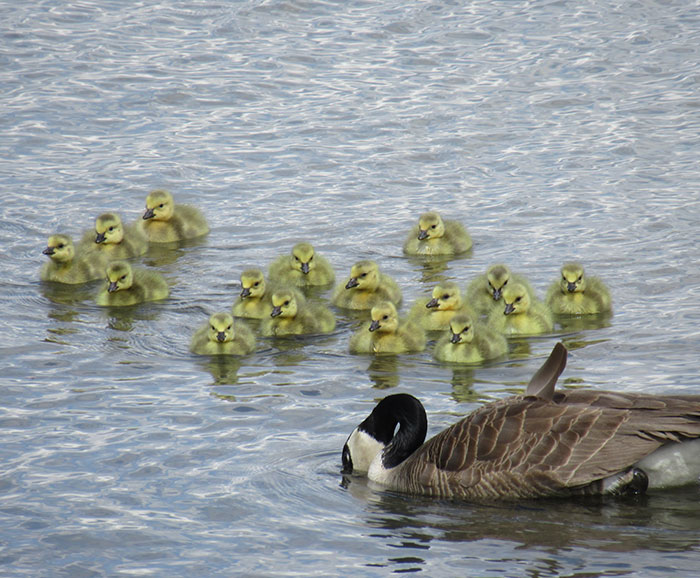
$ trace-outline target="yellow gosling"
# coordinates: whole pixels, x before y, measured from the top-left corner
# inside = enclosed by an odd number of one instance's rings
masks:
[[[271,301],[272,291],[266,283],[262,270],[256,269],[244,270],[240,278],[242,289],[239,296],[232,306],[232,314],[236,317],[263,319],[269,317],[272,310],[272,305]]]
[[[435,286],[432,291],[431,297],[418,299],[409,312],[408,319],[428,331],[442,331],[447,329],[452,318],[459,314],[473,314],[471,308],[463,301],[459,287],[455,282],[444,281]]]
[[[583,266],[578,263],[565,263],[561,269],[561,276],[559,280],[552,283],[548,289],[545,301],[555,314],[574,315],[586,315],[611,312],[612,304],[611,293],[601,279],[594,277],[589,277],[585,275]]]
[[[474,364],[504,356],[508,348],[506,338],[485,325],[475,321],[471,315],[457,315],[449,322],[449,329],[440,338],[435,345],[433,353],[435,359],[446,362]]]
[[[488,318],[488,324],[494,330],[507,336],[530,335],[552,332],[553,328],[553,320],[551,310],[543,302],[532,296],[525,286],[519,283],[511,283],[503,291],[504,310],[494,310]]]
[[[79,284],[102,278],[104,274],[105,262],[98,254],[91,259],[76,253],[76,249],[70,236],[58,234],[49,237],[47,245],[42,253],[48,256],[50,260],[42,265],[40,272],[40,278],[45,281],[57,282],[67,284]]]
[[[111,262],[107,267],[106,272],[107,282],[97,295],[97,304],[103,306],[127,306],[149,301],[161,300],[167,298],[169,294],[169,289],[166,281],[160,273],[139,268],[132,268],[129,263],[121,261]]]
[[[404,253],[408,255],[441,255],[445,256],[456,255],[466,252],[472,247],[472,240],[468,233],[461,223],[451,220],[444,220],[437,212],[427,212],[420,216],[418,224],[412,229],[403,246]]]
[[[210,316],[209,320],[196,331],[192,338],[190,348],[191,352],[201,355],[247,355],[255,350],[256,340],[252,331],[243,321],[234,321],[233,317],[227,312],[219,312]]]
[[[205,218],[199,209],[188,205],[176,204],[171,194],[167,191],[158,189],[150,192],[146,199],[146,209],[139,224],[141,230],[150,243],[168,243],[201,237],[209,232],[209,227]]]
[[[270,265],[268,276],[271,281],[296,287],[318,286],[331,285],[335,280],[334,270],[326,258],[315,252],[314,248],[310,243],[302,242],[296,244],[292,249],[291,254],[280,256]]]
[[[334,329],[336,322],[335,317],[331,311],[325,307],[318,305],[310,305],[297,290],[284,289],[274,291],[271,298],[273,307],[269,317],[262,322],[260,329],[262,336],[279,336],[328,333]]]
[[[495,264],[488,268],[485,274],[480,275],[471,281],[467,288],[467,301],[479,315],[490,315],[493,310],[497,310],[502,311],[504,307],[502,297],[503,290],[507,287],[509,283],[518,283],[524,286],[529,291],[530,295],[535,295],[529,282],[521,275],[512,273],[506,265],[500,264]]]
[[[106,213],[101,215],[96,219],[94,232],[88,232],[81,241],[80,248],[84,249],[88,258],[99,258],[109,261],[127,259],[143,255],[148,247],[147,239],[137,226],[132,225],[125,227],[117,213]]]
[[[350,337],[349,349],[351,353],[376,353],[397,354],[421,351],[425,349],[426,341],[425,335],[422,329],[413,323],[400,321],[396,308],[391,302],[383,302],[371,308],[371,321],[369,326],[364,326]]]
[[[379,303],[386,301],[391,302],[398,306],[401,302],[402,296],[400,288],[392,278],[380,271],[378,266],[374,261],[362,260],[353,265],[349,277],[335,287],[331,300],[332,304],[345,309],[362,310],[370,309]]]

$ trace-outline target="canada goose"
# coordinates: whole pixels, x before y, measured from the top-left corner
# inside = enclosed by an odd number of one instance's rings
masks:
[[[504,289],[510,283],[519,283],[526,287],[531,295],[535,295],[529,283],[523,276],[512,273],[506,265],[500,264],[496,264],[489,267],[486,273],[478,276],[470,282],[467,288],[467,301],[480,315],[489,315],[494,309],[503,310],[502,294]]]
[[[190,349],[193,353],[201,355],[245,355],[254,351],[256,341],[252,330],[242,321],[234,321],[233,317],[227,312],[218,312],[210,316],[208,322],[200,327],[194,334],[191,341]]]
[[[286,285],[298,287],[331,285],[335,280],[335,272],[326,258],[316,252],[310,243],[302,242],[296,244],[292,249],[291,254],[281,256],[270,264],[268,276],[270,280]]]
[[[161,300],[167,298],[169,294],[169,289],[166,281],[160,273],[139,268],[132,268],[129,263],[122,261],[115,261],[108,265],[106,271],[107,283],[99,292],[97,298],[97,304],[103,306],[127,306],[147,301]]]
[[[488,322],[489,326],[495,330],[508,336],[542,334],[553,330],[552,314],[548,307],[536,297],[532,296],[525,286],[519,283],[508,284],[503,293],[504,308],[500,310],[495,310],[489,315]]]
[[[271,297],[272,309],[269,317],[262,322],[260,329],[262,336],[280,336],[302,334],[330,333],[335,327],[335,317],[329,309],[320,305],[310,305],[298,291],[290,289],[274,290]]]
[[[385,353],[396,354],[422,351],[425,347],[426,339],[422,329],[410,322],[400,322],[396,307],[390,302],[383,302],[371,308],[371,321],[369,326],[364,326],[354,333],[350,339],[349,348],[351,353]]]
[[[567,350],[560,342],[531,380],[524,394],[486,404],[423,444],[427,430],[427,418],[422,404],[410,394],[396,394],[384,398],[348,438],[342,452],[343,472],[367,473],[370,480],[401,492],[471,500],[514,499],[585,494],[643,493],[648,488],[658,488],[697,482],[700,468],[700,395],[650,395],[578,389],[555,392],[555,384],[566,363]]]
[[[101,253],[101,258],[109,261],[133,258],[144,254],[149,246],[147,240],[138,227],[132,225],[127,227],[123,225],[120,216],[114,213],[106,213],[101,215],[96,219],[94,232],[88,232],[81,241],[80,248],[86,250],[86,257],[92,258],[92,255]]]
[[[76,249],[71,238],[66,235],[58,234],[49,237],[47,247],[41,252],[50,258],[49,262],[44,263],[40,271],[40,278],[45,281],[50,281],[68,284],[79,284],[102,278],[104,273],[104,260],[95,256],[91,259],[85,257],[80,254],[76,255]]]
[[[478,363],[499,357],[505,354],[508,348],[506,338],[488,327],[474,320],[472,316],[460,314],[453,317],[449,324],[449,330],[441,336],[435,345],[433,356],[440,361],[459,363]]]
[[[150,192],[146,199],[146,208],[139,226],[150,243],[167,243],[200,237],[209,232],[209,227],[205,218],[197,208],[187,205],[176,204],[171,194],[167,191],[158,189]]]
[[[583,266],[578,263],[565,263],[561,269],[561,278],[550,285],[546,297],[546,302],[555,314],[582,315],[604,313],[611,311],[611,296],[609,290],[599,278],[585,276]]]
[[[404,253],[411,255],[455,255],[463,253],[470,249],[472,245],[472,241],[469,235],[461,223],[451,220],[444,220],[437,212],[427,212],[420,216],[418,224],[413,227],[403,246]]]
[[[251,269],[243,271],[240,278],[242,289],[239,296],[232,306],[232,312],[234,316],[238,317],[262,319],[268,317],[272,310],[272,306],[271,299],[272,291],[267,285],[262,271],[258,269]]]
[[[422,298],[417,300],[408,313],[408,319],[420,326],[427,331],[441,331],[447,329],[452,318],[458,314],[473,314],[472,310],[462,299],[459,287],[455,282],[444,281],[438,284],[433,288],[430,298]]]
[[[370,309],[377,304],[384,301],[389,301],[397,305],[401,304],[402,297],[400,288],[392,278],[380,271],[378,266],[374,261],[364,260],[356,263],[351,268],[350,277],[346,279],[335,287],[331,299],[331,303],[341,308],[359,310]]]

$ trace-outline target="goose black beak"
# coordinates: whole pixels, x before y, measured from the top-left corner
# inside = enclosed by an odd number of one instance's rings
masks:
[[[455,344],[460,342],[461,340],[461,335],[459,334],[452,333],[451,340],[450,338],[451,343]]]
[[[96,243],[98,244],[102,243],[105,239],[105,234],[103,233],[99,233],[96,235],[95,242]]]
[[[359,285],[358,284],[357,278],[350,278],[345,287],[346,289],[350,289],[355,287]]]
[[[154,210],[150,208],[147,208],[143,215],[143,220],[147,220],[153,218],[155,215]]]
[[[502,292],[502,290],[500,289],[494,289],[493,292],[493,298],[496,302],[497,301],[501,298]]]
[[[427,230],[421,230],[423,229],[419,230],[418,237],[417,235],[418,240],[424,240],[428,238],[428,234]]]
[[[274,306],[272,310],[270,315],[273,317],[279,316],[281,313],[281,307],[277,306]]]
[[[250,288],[243,288],[240,294],[240,297],[243,298],[249,297],[251,293]]]
[[[504,314],[507,315],[511,314],[514,310],[514,308],[512,303],[508,303],[505,307]]]
[[[308,263],[302,263],[301,265],[301,269],[302,273],[307,274],[308,274],[310,270],[309,265]]]
[[[226,338],[225,332],[219,331],[221,332],[217,332],[217,341],[220,342],[224,342]]]
[[[117,282],[110,282],[108,286],[108,292],[110,293],[114,292],[118,290],[118,287]]]
[[[440,304],[439,303],[438,299],[434,298],[432,299],[426,303],[426,307],[429,308],[434,308],[438,306]]]
[[[369,327],[369,331],[372,332],[380,328],[381,326],[379,322],[375,320],[373,320],[370,325]]]
[[[576,290],[576,285],[577,284],[568,282],[567,285],[567,290],[570,292],[575,292]]]
[[[45,255],[50,256],[54,254],[55,252],[54,248],[52,247],[48,247],[48,246],[41,252]]]

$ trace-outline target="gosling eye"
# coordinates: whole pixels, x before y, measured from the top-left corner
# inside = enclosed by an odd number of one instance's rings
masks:
[[[212,331],[217,331],[216,327],[212,325],[211,327]]]
[[[442,299],[448,299],[450,297],[449,294],[444,294],[442,297]]]
[[[311,262],[313,260],[313,256],[311,256],[308,261],[309,262]]]
[[[383,315],[382,319],[385,320],[389,319],[388,318],[388,315],[384,314],[386,315]]]
[[[163,208],[164,207],[164,203],[161,203],[159,206],[159,208]]]
[[[258,281],[259,282],[255,282],[253,286],[255,287],[259,286],[260,282]]]
[[[582,279],[582,275],[580,275],[577,280],[577,282],[580,282]]]
[[[299,258],[298,256],[294,256],[294,257],[297,262],[301,260]]]
[[[521,301],[522,297],[518,296],[515,300],[516,303]]]
[[[112,227],[109,227],[108,231],[110,231],[110,232],[114,230],[114,226],[110,226]]]
[[[359,276],[363,278],[367,276],[367,273],[363,273]]]
[[[434,225],[431,226],[431,229],[435,229],[436,227],[435,223]]]
[[[562,279],[567,282],[568,282],[568,278],[567,280],[566,276],[562,276]]]
[[[127,275],[123,275],[120,279],[122,281],[126,279]]]
[[[288,299],[287,301],[285,301],[283,305],[286,306],[288,306],[290,302]]]
[[[232,325],[229,325],[227,328],[227,330],[231,330],[232,329]]]
[[[503,287],[508,284],[508,280],[505,280],[502,285],[502,287]]]
[[[64,244],[60,244],[56,247],[59,249],[60,249],[64,248]]]

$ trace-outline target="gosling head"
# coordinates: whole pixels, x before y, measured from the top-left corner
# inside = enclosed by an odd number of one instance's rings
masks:
[[[49,256],[55,263],[67,263],[73,260],[75,253],[74,245],[71,238],[66,235],[57,234],[50,236],[46,247],[42,252],[43,254]]]
[[[366,290],[373,291],[379,285],[379,270],[376,262],[365,260],[359,262],[352,266],[349,280],[345,287],[346,289],[357,288],[360,290]]]
[[[525,313],[530,308],[530,296],[528,290],[520,283],[513,283],[504,289],[503,294],[503,300],[505,304],[504,314],[508,315]]]
[[[562,278],[560,282],[560,286],[563,293],[568,293],[583,292],[585,289],[585,280],[583,267],[577,263],[565,263],[561,270]]]
[[[234,338],[234,321],[232,316],[225,312],[218,312],[210,316],[209,321],[209,333],[208,331],[209,340],[213,342],[224,343],[231,342]]]
[[[432,309],[440,311],[449,310],[455,310],[460,307],[462,302],[460,289],[456,283],[452,282],[444,282],[437,285],[432,292],[432,298],[426,303],[426,307]]]
[[[165,221],[169,220],[172,216],[174,211],[174,203],[172,195],[167,191],[158,189],[149,193],[146,199],[146,209],[142,217],[144,220]]]
[[[315,266],[314,257],[315,252],[313,247],[310,243],[302,242],[297,244],[293,247],[290,259],[292,269],[297,270],[304,274],[308,274]]]
[[[248,297],[258,298],[262,297],[265,291],[265,282],[263,272],[257,269],[243,271],[240,278],[242,289],[240,295],[240,297],[244,299]]]
[[[131,267],[127,262],[121,261],[117,261],[109,264],[106,270],[106,276],[108,284],[108,292],[114,292],[127,289],[131,287],[133,282],[133,272]]]
[[[445,232],[444,222],[440,215],[435,212],[428,212],[421,215],[419,219],[418,234],[418,240],[424,240],[438,238],[443,236]]]
[[[273,292],[271,299],[273,308],[271,313],[271,317],[292,318],[296,316],[298,308],[297,299],[292,291],[284,290],[283,290]]]
[[[510,279],[511,273],[507,266],[498,264],[491,267],[487,270],[487,291],[493,298],[496,301],[500,300],[504,289],[507,285]]]
[[[371,322],[369,328],[369,332],[390,333],[394,333],[398,328],[399,321],[397,311],[393,303],[389,302],[383,302],[371,308]]]
[[[113,213],[105,213],[96,219],[95,229],[96,235],[95,242],[98,244],[117,244],[121,242],[124,236],[123,227],[120,217]]]
[[[451,341],[453,344],[464,343],[471,343],[474,337],[474,325],[471,316],[467,315],[457,315],[450,321]]]

